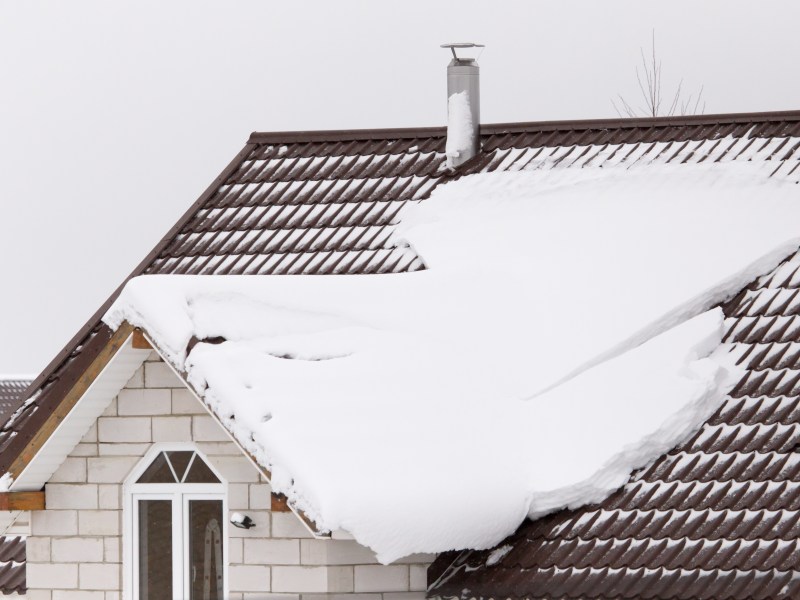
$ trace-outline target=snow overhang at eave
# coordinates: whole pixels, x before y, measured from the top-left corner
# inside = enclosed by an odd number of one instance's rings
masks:
[[[19,476],[14,478],[8,488],[13,492],[41,490],[60,466],[152,352],[156,352],[164,359],[157,346],[146,333],[125,321],[118,327],[108,345],[120,344],[118,349],[110,353],[108,361],[80,394],[77,400],[54,430],[46,425],[38,432],[38,436],[48,436],[40,448],[34,452]],[[197,393],[186,381],[185,375],[176,370],[168,361],[164,361],[218,424],[229,438],[242,452],[259,472],[269,481],[271,475],[268,469],[258,464],[252,456],[244,449],[206,405]],[[319,531],[305,514],[288,504],[288,508],[294,513],[315,538],[328,538],[331,534]]]

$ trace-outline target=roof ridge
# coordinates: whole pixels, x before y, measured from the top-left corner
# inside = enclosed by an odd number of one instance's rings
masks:
[[[560,120],[495,123],[481,124],[481,134],[486,135],[520,132],[530,133],[543,131],[566,130],[620,129],[648,127],[662,127],[756,123],[776,121],[800,122],[800,110],[782,111],[752,112],[656,117]],[[437,127],[393,128],[341,129],[267,132],[252,132],[247,143],[286,143],[354,141],[359,140],[404,139],[442,137],[446,134],[446,126]]]

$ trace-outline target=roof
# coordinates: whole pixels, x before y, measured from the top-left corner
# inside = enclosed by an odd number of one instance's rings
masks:
[[[445,128],[361,131],[254,133],[243,149],[132,274],[357,274],[406,272],[425,268],[410,248],[394,246],[389,238],[399,210],[407,203],[424,200],[438,184],[471,173],[529,168],[579,168],[585,165],[656,162],[675,164],[706,161],[759,160],[780,176],[800,178],[800,112],[667,118],[506,124],[482,126],[482,153],[455,172],[443,171]],[[36,443],[35,434],[111,338],[112,332],[99,321],[118,290],[75,336],[30,387],[30,394],[40,393],[0,431],[0,469],[12,471],[23,451]]]
[[[6,536],[0,538],[0,590],[4,595],[13,594],[26,594],[26,538],[21,536]]]
[[[129,276],[160,273],[221,274],[377,273],[410,271],[424,267],[408,248],[393,248],[388,240],[392,221],[404,203],[426,198],[440,182],[474,172],[522,168],[526,161],[547,158],[554,164],[581,166],[585,162],[659,160],[671,162],[761,157],[792,175],[798,169],[797,146],[788,141],[800,135],[800,111],[639,119],[500,124],[482,126],[482,152],[454,174],[438,169],[444,158],[446,128],[308,132],[254,133],[236,156]],[[34,381],[26,395],[40,394],[0,431],[0,471],[5,472],[112,335],[100,319],[126,282],[122,283]],[[727,137],[735,143],[720,144]]]
[[[17,410],[22,403],[25,392],[32,381],[28,379],[16,378],[7,378],[9,379],[0,378],[0,421],[4,422],[10,417],[13,412]]]
[[[748,370],[717,411],[693,437],[631,478],[629,483],[602,503],[528,522],[495,549],[442,554],[429,572],[430,595],[467,597],[544,598],[764,599],[797,597],[800,593],[800,400],[800,251],[722,306],[726,317],[726,341],[745,351],[739,362]]]

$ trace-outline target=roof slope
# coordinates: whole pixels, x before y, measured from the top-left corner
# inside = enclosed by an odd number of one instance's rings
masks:
[[[523,524],[516,533],[493,550],[442,554],[429,572],[430,595],[470,597],[543,598],[767,599],[797,597],[800,593],[800,433],[800,252],[757,281],[723,306],[726,317],[726,341],[745,349],[741,362],[748,370],[717,412],[695,436],[636,475],[625,487],[601,504],[559,513]]]
[[[518,169],[535,162],[545,168],[645,161],[678,163],[711,160],[770,160],[782,176],[798,174],[798,137],[800,133],[800,112],[656,119],[509,124],[482,127],[483,152],[454,174],[439,170],[444,161],[445,129],[319,132],[254,134],[239,154],[131,275],[148,273],[227,274],[275,274],[394,273],[425,268],[411,250],[392,246],[388,236],[397,213],[405,203],[425,199],[440,182],[474,172]],[[99,321],[119,289],[32,384],[27,395],[37,395],[0,432],[0,471],[18,471],[18,459],[40,426],[111,337],[111,331]]]

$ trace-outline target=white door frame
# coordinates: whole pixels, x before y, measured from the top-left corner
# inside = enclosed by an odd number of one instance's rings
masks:
[[[132,471],[123,485],[123,589],[122,596],[124,600],[137,600],[138,574],[138,500],[170,500],[172,504],[173,584],[173,600],[184,600],[189,595],[189,570],[185,564],[188,548],[189,533],[187,524],[188,516],[188,500],[222,500],[222,519],[221,530],[223,557],[223,597],[228,598],[228,521],[227,482],[203,453],[193,443],[157,443],[152,446]],[[135,483],[160,453],[165,451],[192,451],[207,464],[221,483]]]

